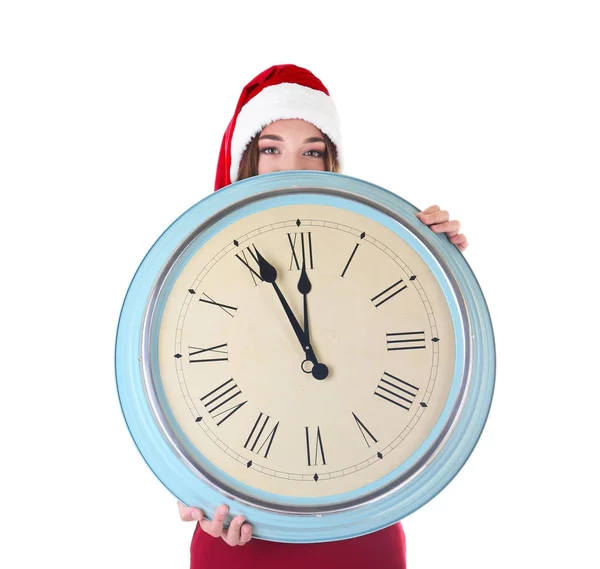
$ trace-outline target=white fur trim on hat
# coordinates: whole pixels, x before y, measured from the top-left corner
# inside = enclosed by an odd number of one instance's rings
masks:
[[[293,83],[282,83],[267,87],[244,105],[238,115],[231,143],[231,161],[230,176],[232,182],[236,181],[239,167],[244,151],[254,136],[270,123],[282,119],[302,119],[313,124],[329,137],[336,146],[338,157],[341,161],[340,141],[341,142],[339,117],[332,99],[323,92]]]

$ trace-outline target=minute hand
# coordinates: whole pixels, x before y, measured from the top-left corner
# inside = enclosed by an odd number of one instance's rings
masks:
[[[305,353],[307,358],[315,365],[319,363],[313,350],[299,323],[278,286],[276,282],[273,282],[272,284],[288,318]]]
[[[266,282],[272,284],[273,287],[282,305],[290,323],[294,331],[307,358],[316,366],[318,361],[301,327],[292,310],[276,282],[277,276],[277,271],[258,251],[255,246],[255,250],[261,278]]]

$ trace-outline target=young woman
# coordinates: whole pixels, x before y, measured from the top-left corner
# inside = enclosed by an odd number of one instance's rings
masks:
[[[328,90],[310,71],[293,65],[277,65],[266,70],[253,79],[243,90],[234,115],[223,137],[215,182],[216,191],[238,180],[271,172],[291,170],[312,170],[340,172],[343,159],[338,115]],[[381,569],[405,569],[406,563],[404,532],[400,523],[371,534],[349,540],[312,544],[276,543],[252,538],[252,528],[242,515],[234,517],[226,529],[224,523],[229,509],[224,505],[220,506],[209,521],[201,510],[178,503],[181,520],[197,522],[191,546],[191,569],[211,568],[230,569],[239,567],[267,569],[283,567],[287,569],[342,567],[347,568],[372,566]],[[463,252],[468,245],[465,235],[459,233],[460,223],[450,219],[448,212],[434,205],[418,213],[419,219],[437,233],[445,232],[453,243]]]

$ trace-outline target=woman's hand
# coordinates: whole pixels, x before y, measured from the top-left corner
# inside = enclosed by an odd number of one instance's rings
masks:
[[[435,233],[446,233],[453,244],[462,252],[468,247],[468,242],[464,234],[459,233],[460,227],[459,221],[455,220],[450,220],[448,212],[440,209],[438,205],[433,205],[422,211],[417,214],[418,219],[431,228]]]
[[[178,501],[179,514],[182,521],[197,521],[203,531],[216,538],[222,538],[229,546],[241,546],[246,544],[252,538],[252,527],[247,523],[245,523],[245,517],[240,515],[233,518],[228,528],[224,529],[224,523],[228,510],[227,506],[223,505],[219,506],[215,512],[212,520],[205,519],[203,513],[200,509],[186,506],[182,503]]]

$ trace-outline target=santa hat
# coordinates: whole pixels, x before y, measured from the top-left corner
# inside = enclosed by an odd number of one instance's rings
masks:
[[[243,154],[253,137],[271,122],[283,119],[302,119],[313,124],[331,139],[336,148],[338,162],[341,162],[339,117],[328,91],[321,81],[308,70],[291,64],[274,66],[264,71],[247,84],[241,94],[234,115],[225,132],[220,151],[215,183],[215,191],[236,181],[239,167]]]

